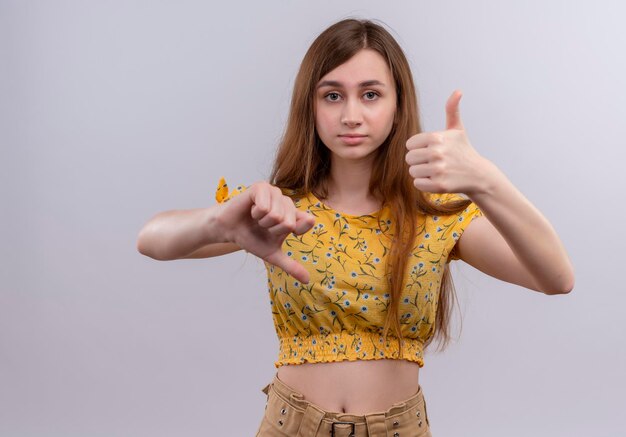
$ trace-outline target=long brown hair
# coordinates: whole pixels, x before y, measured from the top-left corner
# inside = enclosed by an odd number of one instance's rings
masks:
[[[416,93],[409,64],[401,48],[389,32],[380,25],[370,20],[345,19],[330,26],[317,37],[305,54],[295,81],[287,125],[277,151],[269,182],[296,197],[312,192],[322,200],[328,196],[328,177],[330,173],[330,152],[320,139],[316,131],[314,113],[314,95],[316,86],[323,76],[348,60],[359,51],[366,48],[375,50],[386,60],[395,82],[397,94],[397,108],[393,127],[387,138],[377,150],[369,186],[370,192],[390,206],[392,217],[391,249],[387,257],[386,269],[391,299],[383,334],[386,338],[391,323],[399,340],[401,355],[403,342],[398,313],[398,308],[409,256],[414,248],[418,214],[434,215],[456,213],[466,208],[471,201],[467,199],[441,204],[431,203],[426,195],[415,188],[405,160],[406,142],[410,137],[422,131],[419,116]],[[426,347],[436,336],[444,349],[450,340],[449,327],[452,300],[455,296],[454,287],[447,263],[444,268],[435,325],[435,334],[426,341]]]

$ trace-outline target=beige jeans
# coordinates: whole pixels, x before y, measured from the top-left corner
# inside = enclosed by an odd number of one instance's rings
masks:
[[[268,396],[263,419],[257,432],[257,437],[411,437],[432,437],[430,430],[425,400],[420,386],[417,392],[408,399],[394,404],[387,411],[369,413],[365,415],[355,415],[338,412],[329,412],[304,399],[304,396],[280,380],[276,374],[271,382],[261,390]]]

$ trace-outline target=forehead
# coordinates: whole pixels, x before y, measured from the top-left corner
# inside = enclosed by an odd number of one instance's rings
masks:
[[[377,80],[388,86],[393,86],[393,79],[389,68],[385,60],[377,51],[370,49],[363,49],[358,52],[352,57],[345,62],[329,72],[319,80],[320,82],[327,81],[338,81],[348,87],[355,86],[361,82],[368,81]]]

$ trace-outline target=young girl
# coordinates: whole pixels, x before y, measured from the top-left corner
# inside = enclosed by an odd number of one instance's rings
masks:
[[[267,269],[269,297],[280,347],[274,379],[263,389],[268,403],[257,436],[431,436],[429,419],[418,376],[426,348],[435,337],[446,346],[453,292],[448,263],[460,259],[489,275],[546,294],[567,294],[574,286],[573,268],[554,228],[493,163],[478,154],[469,142],[459,114],[460,91],[453,92],[446,105],[446,129],[435,132],[422,132],[412,75],[402,49],[382,26],[367,20],[346,19],[329,27],[314,41],[304,57],[295,84],[288,123],[269,179],[230,192],[224,179],[219,181],[215,206],[159,213],[139,232],[138,251],[157,260],[214,257],[242,249],[264,260]]]

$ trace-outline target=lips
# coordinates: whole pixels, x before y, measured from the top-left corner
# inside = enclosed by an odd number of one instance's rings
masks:
[[[345,135],[339,135],[339,137],[342,141],[344,143],[350,145],[356,145],[360,144],[365,141],[366,135],[354,134],[347,134]]]

